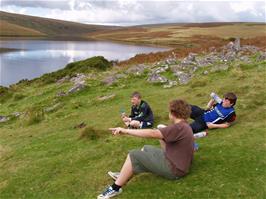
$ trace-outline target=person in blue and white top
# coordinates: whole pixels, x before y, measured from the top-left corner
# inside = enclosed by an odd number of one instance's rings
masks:
[[[205,110],[199,107],[194,105],[190,105],[191,107],[191,113],[190,117],[194,120],[190,125],[192,129],[194,134],[203,131],[207,129],[220,128],[227,128],[235,121],[236,117],[236,115],[234,107],[236,103],[237,99],[237,97],[234,93],[230,92],[229,92],[225,94],[223,99],[221,99],[214,93],[211,94],[212,99],[209,102],[207,106],[207,110]]]

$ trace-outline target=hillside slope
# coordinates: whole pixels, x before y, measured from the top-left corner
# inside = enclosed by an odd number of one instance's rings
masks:
[[[59,20],[44,18],[25,15],[10,13],[0,11],[0,18],[2,22],[0,29],[0,36],[39,36],[62,37],[82,37],[96,31],[105,30],[112,30],[118,27],[107,26],[95,25],[91,25],[78,23]],[[29,32],[20,29],[25,29],[32,30]]]
[[[254,46],[242,46],[240,51],[237,45],[231,43],[221,49],[216,49],[207,53],[190,54],[181,60],[174,57],[151,64],[131,66],[124,68],[110,66],[103,57],[93,58],[93,62],[89,60],[74,63],[60,72],[51,74],[53,81],[45,81],[49,74],[32,81],[22,81],[8,89],[4,87],[0,89],[1,102],[0,107],[0,115],[6,116],[10,119],[0,123],[0,196],[5,199],[14,198],[80,198],[95,198],[111,180],[106,174],[108,170],[119,171],[129,149],[140,148],[145,144],[159,145],[158,141],[128,137],[113,137],[107,129],[116,126],[121,126],[120,115],[120,109],[130,110],[129,95],[137,89],[149,103],[154,111],[156,124],[168,122],[168,102],[173,99],[180,98],[185,99],[189,102],[204,107],[209,99],[209,95],[213,90],[221,96],[224,92],[231,91],[236,93],[238,97],[236,108],[238,119],[235,125],[227,129],[209,131],[208,137],[197,140],[199,144],[199,151],[195,153],[194,161],[189,175],[180,180],[173,182],[151,174],[143,174],[134,178],[124,187],[124,191],[119,198],[123,199],[150,198],[265,198],[266,165],[265,154],[265,118],[266,100],[265,81],[266,55]],[[88,71],[78,71],[84,74],[75,74],[75,66],[81,66],[85,67],[88,63]],[[156,81],[150,81],[156,74],[162,76]],[[73,86],[84,85],[73,93]],[[61,74],[67,75],[62,78]]]

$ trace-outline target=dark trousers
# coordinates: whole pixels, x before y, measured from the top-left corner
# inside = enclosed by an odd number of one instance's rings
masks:
[[[205,111],[205,110],[200,108],[200,107],[194,105],[190,105],[191,107],[191,113],[190,118],[194,120],[190,125],[192,129],[194,134],[198,132],[202,131],[208,128],[205,121],[204,120],[203,116]]]

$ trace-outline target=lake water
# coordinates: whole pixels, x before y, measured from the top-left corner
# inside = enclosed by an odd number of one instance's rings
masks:
[[[5,86],[15,83],[22,79],[30,79],[41,76],[42,74],[51,72],[63,68],[68,63],[100,55],[109,60],[125,60],[138,54],[143,53],[155,52],[167,50],[165,48],[131,45],[100,41],[60,41],[38,40],[0,40],[0,48],[11,48],[20,49],[22,50],[3,53],[0,53],[0,85]]]

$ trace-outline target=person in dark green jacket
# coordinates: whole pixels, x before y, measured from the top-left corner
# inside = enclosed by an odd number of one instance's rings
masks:
[[[142,128],[140,129],[146,128],[150,128],[153,126],[154,120],[153,113],[148,103],[141,99],[141,94],[138,92],[133,92],[131,96],[131,101],[132,105],[131,109],[131,113],[128,117],[124,112],[121,117],[126,126],[130,128]]]

